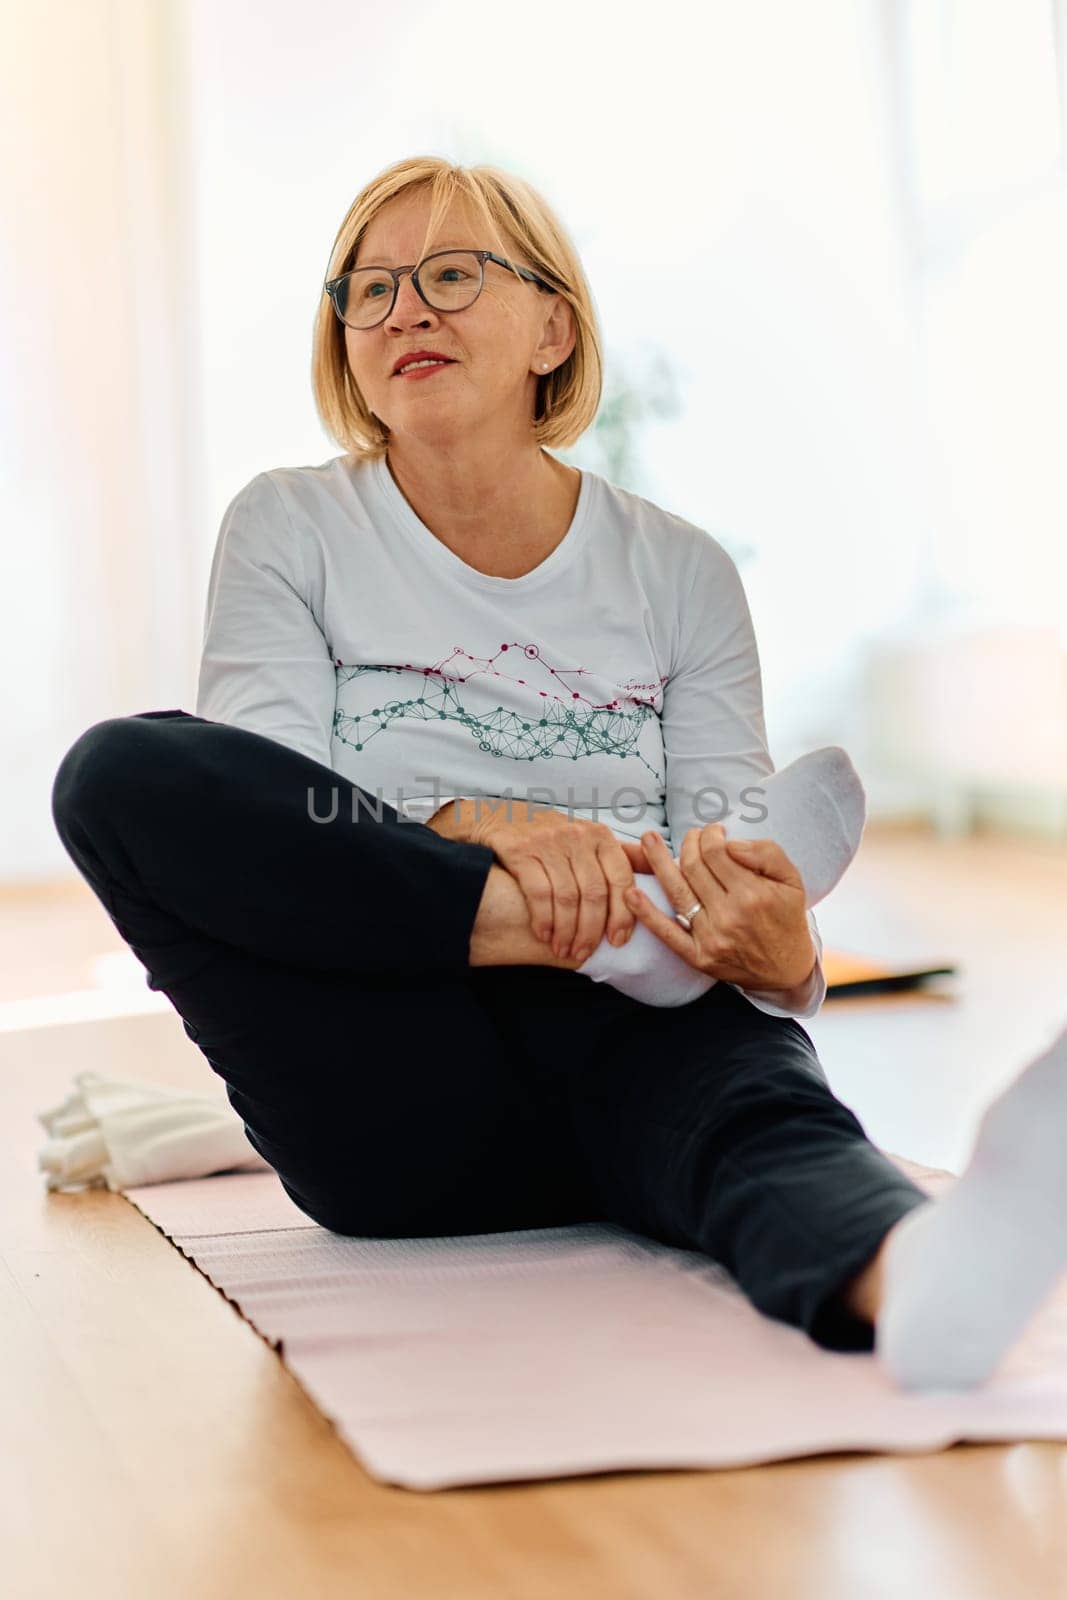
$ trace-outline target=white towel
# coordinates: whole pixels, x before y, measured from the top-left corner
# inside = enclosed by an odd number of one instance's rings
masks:
[[[110,1190],[206,1176],[228,1170],[274,1170],[250,1145],[242,1123],[224,1094],[197,1094],[149,1084],[112,1079],[90,1070],[75,1074],[75,1087],[61,1104],[36,1114],[50,1137],[38,1152],[38,1168],[46,1173],[46,1188],[54,1190],[106,1185]]]

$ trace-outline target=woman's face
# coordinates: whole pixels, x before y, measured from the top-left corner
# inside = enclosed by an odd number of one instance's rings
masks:
[[[456,312],[439,312],[421,300],[408,274],[402,276],[394,308],[378,326],[365,330],[344,327],[349,367],[369,408],[389,430],[392,439],[408,435],[424,443],[444,445],[480,432],[499,443],[511,418],[517,438],[527,436],[532,426],[537,379],[560,364],[574,346],[573,314],[563,296],[550,295],[493,262],[486,261],[483,290],[472,306]],[[399,266],[417,262],[431,207],[428,193],[417,191],[390,201],[377,213],[360,244],[354,266]],[[455,201],[428,250],[493,248],[460,200]],[[393,375],[396,362],[406,354],[423,348],[450,358],[450,363],[411,378]],[[507,249],[499,252],[523,267],[529,264]]]

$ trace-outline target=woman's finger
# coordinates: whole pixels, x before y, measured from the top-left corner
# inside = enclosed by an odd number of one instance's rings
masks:
[[[646,874],[651,872],[651,866],[644,848],[639,841],[623,838],[613,835],[614,841],[622,851],[633,872]]]
[[[751,885],[751,870],[730,853],[725,832],[721,824],[710,824],[699,830],[693,828],[683,841],[681,855],[686,862],[685,872],[695,871],[698,876],[693,880],[699,885],[701,881],[699,874],[701,864],[724,892],[738,891]],[[685,849],[691,833],[692,838],[689,849],[692,853],[691,860]]]
[[[553,912],[552,949],[557,958],[565,959],[569,956],[577,929],[581,898],[580,889],[569,857],[553,852],[544,857],[541,863],[551,882],[553,901]]]
[[[708,828],[693,827],[683,837],[678,857],[678,863],[689,885],[694,891],[694,898],[709,907],[723,902],[729,897],[730,887],[728,874],[718,876],[718,862],[711,851],[702,852],[702,841],[708,833]],[[737,870],[732,861],[730,867]]]
[[[574,959],[585,960],[603,939],[609,910],[609,889],[598,853],[596,837],[588,832],[584,834],[583,844],[572,859],[572,867],[578,886],[580,897],[576,929],[571,946],[565,954]]]
[[[641,837],[653,871],[677,911],[687,912],[697,898],[705,898],[689,879],[682,863],[674,858],[662,836],[651,831]],[[705,876],[711,878],[705,866]]]
[[[624,898],[639,921],[643,923],[667,945],[692,966],[698,966],[698,945],[693,935],[686,932],[673,916],[668,916],[637,885],[626,891]],[[671,896],[673,904],[677,895],[676,891]],[[689,897],[689,905],[693,904],[693,898]]]
[[[520,856],[508,861],[507,868],[523,892],[528,909],[531,929],[542,942],[548,943],[552,940],[554,928],[554,904],[552,883],[541,862],[534,857]]]
[[[625,891],[633,885],[634,873],[629,853],[615,837],[601,842],[598,852],[609,895],[606,931],[609,941],[620,946],[629,938],[635,925],[635,918],[625,903]]]

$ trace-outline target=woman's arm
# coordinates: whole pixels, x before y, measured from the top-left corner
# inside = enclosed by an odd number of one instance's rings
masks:
[[[661,726],[666,764],[666,808],[672,852],[677,853],[687,830],[756,810],[762,798],[761,782],[775,771],[767,743],[759,653],[747,598],[735,561],[710,534],[696,544],[689,578],[683,597],[676,656],[664,692]],[[821,963],[822,941],[811,909],[806,918],[816,958],[806,984],[787,990],[737,988],[758,1008],[773,1015],[811,1017],[818,1010],[827,991]]]
[[[301,548],[279,494],[267,474],[260,474],[237,494],[224,513],[210,572],[196,709],[198,715],[267,736],[331,767],[331,742],[336,699],[336,676],[329,646],[310,609]]]

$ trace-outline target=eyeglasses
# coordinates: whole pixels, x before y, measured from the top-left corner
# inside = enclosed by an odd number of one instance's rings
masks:
[[[330,297],[337,317],[349,327],[364,330],[377,326],[389,316],[396,301],[401,275],[409,272],[419,297],[432,309],[449,312],[465,309],[474,303],[483,289],[485,261],[490,260],[532,282],[550,293],[558,292],[537,274],[488,250],[454,251],[435,252],[420,263],[397,268],[369,267],[354,269],[324,283],[324,290]]]

